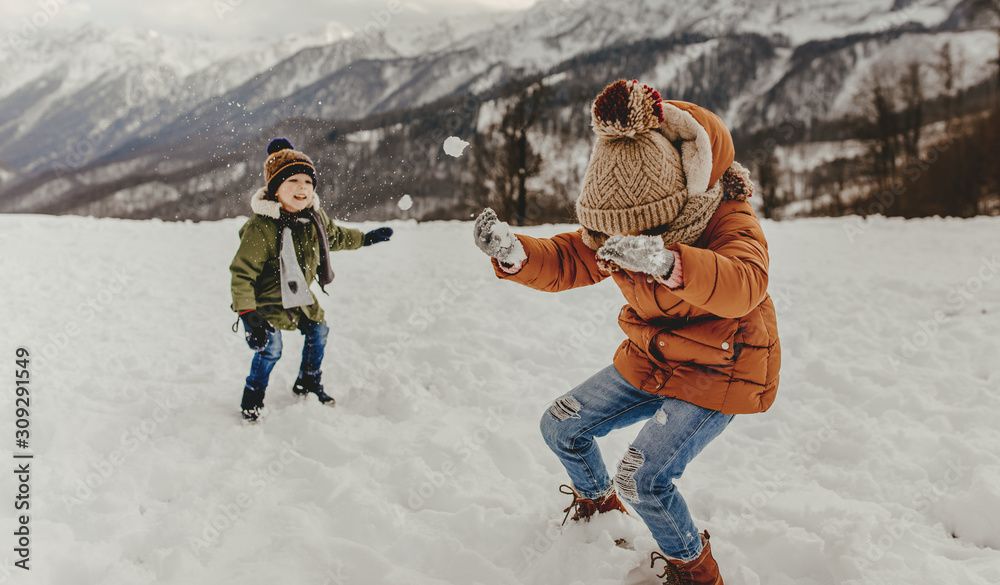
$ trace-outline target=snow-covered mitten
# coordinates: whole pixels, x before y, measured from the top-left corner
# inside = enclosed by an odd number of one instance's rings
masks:
[[[255,310],[251,310],[238,315],[244,324],[245,337],[250,348],[256,352],[263,350],[266,346],[267,342],[267,331],[273,332],[275,329],[262,315]]]
[[[363,240],[363,246],[368,246],[376,243],[388,241],[393,234],[393,230],[388,227],[381,227],[365,233]]]
[[[519,239],[509,231],[509,225],[505,222],[500,222],[495,212],[491,208],[487,208],[477,217],[474,228],[474,239],[478,248],[488,255],[496,259],[501,263],[507,265],[517,265],[528,259]]]
[[[674,264],[674,256],[672,252],[664,247],[662,238],[648,235],[632,236],[617,235],[611,237],[597,250],[596,255],[600,259],[613,264],[627,271],[647,274],[665,279],[669,278]]]

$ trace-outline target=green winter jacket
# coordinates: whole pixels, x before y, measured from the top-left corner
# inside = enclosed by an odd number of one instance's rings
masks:
[[[240,245],[230,266],[231,276],[232,309],[238,313],[255,309],[270,323],[280,329],[295,330],[302,316],[317,322],[324,321],[324,312],[313,293],[313,305],[284,309],[282,305],[279,262],[279,220],[281,209],[279,202],[264,199],[265,189],[261,189],[252,197],[251,208],[255,213],[239,231]],[[317,229],[311,222],[293,228],[292,234],[297,259],[307,282],[315,281],[320,258]],[[363,231],[336,226],[320,208],[318,197],[314,196],[313,207],[318,210],[325,223],[330,250],[358,249],[363,245]]]

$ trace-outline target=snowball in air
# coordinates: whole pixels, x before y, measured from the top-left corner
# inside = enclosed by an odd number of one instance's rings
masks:
[[[456,158],[462,156],[464,149],[470,144],[455,136],[450,136],[444,143],[444,151],[449,155]]]
[[[397,203],[399,209],[404,211],[408,210],[412,207],[413,203],[412,199],[409,194],[405,194]]]

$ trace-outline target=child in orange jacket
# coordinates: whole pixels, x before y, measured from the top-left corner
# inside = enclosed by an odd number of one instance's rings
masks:
[[[674,582],[722,585],[706,532],[700,535],[674,482],[691,460],[739,414],[761,412],[770,407],[777,389],[780,352],[773,304],[767,294],[768,246],[748,198],[753,192],[747,171],[735,161],[731,133],[716,115],[691,103],[661,100],[657,92],[634,81],[619,80],[606,88],[593,103],[592,122],[597,138],[576,209],[582,230],[544,239],[513,235],[489,208],[478,217],[474,229],[477,246],[493,258],[496,276],[551,293],[613,279],[627,300],[618,321],[626,336],[611,365],[556,400],[542,418],[541,429],[546,442],[562,462],[572,481],[574,520],[623,508],[618,496],[629,502],[649,528],[661,549],[650,555],[659,577],[674,576]],[[595,440],[614,429],[646,421],[622,459],[613,479],[608,475]]]

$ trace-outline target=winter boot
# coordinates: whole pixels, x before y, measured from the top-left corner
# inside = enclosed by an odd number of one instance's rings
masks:
[[[322,404],[329,406],[335,406],[335,399],[324,392],[322,384],[320,383],[321,377],[321,373],[308,374],[300,372],[300,373],[293,387],[293,393],[298,396],[304,396],[310,393],[314,393]]]
[[[570,512],[574,510],[573,521],[587,520],[595,514],[617,510],[628,515],[627,511],[619,500],[613,487],[609,489],[596,500],[582,497],[571,485],[560,485],[560,493],[574,496],[573,502],[564,510],[565,514],[563,522],[564,526],[569,516]]]
[[[657,572],[656,577],[662,580],[662,585],[723,585],[723,580],[719,572],[719,568],[711,553],[708,531],[701,535],[703,550],[698,559],[685,563],[679,560],[667,557],[658,551],[652,552],[650,568]],[[657,567],[658,562],[663,569]]]
[[[263,408],[264,391],[254,389],[249,386],[245,386],[241,404],[241,412],[244,420],[251,423],[255,423],[259,419],[262,406]]]

